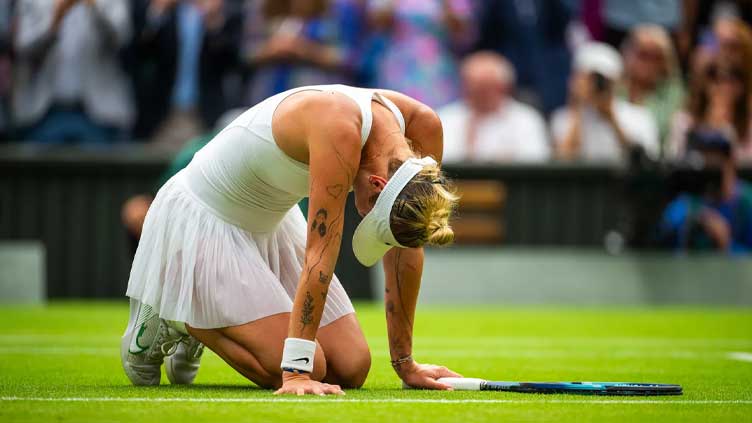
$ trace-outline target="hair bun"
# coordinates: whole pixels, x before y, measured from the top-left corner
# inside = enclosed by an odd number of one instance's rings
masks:
[[[455,236],[453,231],[451,227],[445,222],[438,224],[433,224],[430,226],[437,226],[430,234],[427,240],[427,244],[441,246],[449,244],[453,242]]]
[[[390,227],[397,242],[406,247],[417,248],[426,245],[442,246],[452,243],[455,237],[454,232],[448,223],[459,198],[455,193],[453,185],[442,174],[437,164],[426,166],[405,186],[392,207],[390,218]]]

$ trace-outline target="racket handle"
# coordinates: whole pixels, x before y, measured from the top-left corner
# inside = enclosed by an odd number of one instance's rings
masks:
[[[446,384],[452,387],[454,390],[477,391],[481,390],[481,386],[486,380],[475,378],[467,378],[447,377],[445,378],[436,379],[438,382]]]

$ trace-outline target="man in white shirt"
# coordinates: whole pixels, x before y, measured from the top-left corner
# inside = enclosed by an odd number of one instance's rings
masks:
[[[622,61],[618,52],[610,46],[600,43],[588,43],[579,48],[575,55],[570,83],[569,104],[553,113],[551,124],[551,130],[557,156],[562,159],[569,160],[577,159],[594,162],[619,162],[625,160],[629,152],[637,148],[642,148],[647,155],[657,159],[659,146],[657,125],[647,109],[614,97],[614,83],[620,78],[622,70]]]
[[[515,82],[515,74],[512,65],[500,55],[490,52],[478,52],[467,57],[463,62],[461,72],[463,88],[463,99],[442,108],[438,111],[444,130],[444,162],[543,162],[549,158],[549,148],[544,121],[539,113],[531,107],[517,101],[511,97]]]

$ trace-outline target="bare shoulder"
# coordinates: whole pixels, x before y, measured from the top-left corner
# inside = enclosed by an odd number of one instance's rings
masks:
[[[359,107],[355,101],[341,93],[330,91],[320,91],[309,97],[301,108],[301,112],[304,116],[307,123],[307,134],[311,137],[324,136],[327,141],[344,148],[355,147],[360,150],[361,139],[362,115]]]
[[[328,91],[311,91],[299,92],[287,98],[280,103],[275,112],[272,124],[272,129],[276,142],[280,148],[294,158],[309,163],[310,149],[337,147],[343,151],[359,152],[360,144],[361,114],[357,104],[349,98],[341,94]]]
[[[407,126],[412,120],[433,121],[440,125],[440,120],[436,112],[429,106],[411,97],[393,90],[385,90],[379,89],[378,92],[382,95],[390,100],[399,108],[405,119]]]
[[[443,130],[441,121],[437,113],[430,107],[419,101],[399,92],[388,90],[378,90],[378,92],[390,100],[400,109],[405,121],[405,133],[406,137],[412,140],[412,146],[414,151],[422,156],[431,156],[435,159],[440,162],[443,156]]]

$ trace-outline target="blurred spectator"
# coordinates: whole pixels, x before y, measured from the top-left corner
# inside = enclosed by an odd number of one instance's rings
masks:
[[[679,29],[683,19],[682,0],[602,0],[603,40],[609,44],[616,47],[620,46],[630,30],[634,27],[641,24],[656,24],[673,33]]]
[[[722,18],[735,17],[749,24],[752,20],[752,2],[745,0],[684,0],[684,20],[681,29],[677,35],[677,43],[683,61],[687,60],[690,52],[693,47],[705,41],[715,22]]]
[[[138,244],[146,214],[154,198],[155,193],[173,176],[188,165],[196,152],[202,148],[217,134],[245,111],[245,109],[233,109],[224,113],[217,121],[216,127],[211,131],[187,142],[172,160],[168,168],[164,171],[155,185],[153,192],[139,194],[129,198],[123,205],[121,211],[121,218],[131,243],[132,250],[134,254]]]
[[[669,131],[671,119],[674,113],[681,107],[684,95],[684,89],[678,62],[669,34],[660,26],[649,24],[638,26],[631,31],[622,48],[625,68],[624,82],[617,90],[618,96],[634,104],[645,106],[651,113],[658,127],[659,138],[662,153],[665,139]]]
[[[490,52],[478,52],[467,57],[462,64],[461,70],[463,94],[463,99],[438,110],[444,128],[444,162],[502,162],[506,161],[529,162],[541,162],[547,160],[549,155],[549,148],[544,120],[536,110],[512,98],[515,84],[515,72],[511,64],[500,55]]]
[[[726,16],[717,20],[713,27],[716,47],[720,57],[730,61],[734,65],[744,67],[748,67],[752,66],[752,30],[748,24],[738,18],[730,16]]]
[[[737,160],[744,161],[752,160],[752,143],[750,139],[750,97],[752,86],[752,79],[744,69],[720,57],[713,60],[691,77],[692,81],[687,109],[679,112],[673,118],[671,134],[669,138],[669,157],[676,159],[686,155],[688,136],[691,130],[702,127],[725,131],[730,139],[734,147]]]
[[[357,0],[249,0],[248,5],[244,52],[245,60],[253,67],[253,77],[248,96],[248,104],[255,104],[268,97],[295,87],[337,83],[351,83],[355,64],[356,49],[363,34],[363,9]]]
[[[124,137],[124,131],[132,124],[134,112],[127,79],[118,60],[119,49],[128,41],[131,31],[127,0],[18,0],[18,27],[14,42],[17,60],[14,64],[14,82],[13,113],[16,123],[24,128],[23,138],[33,141],[55,143],[72,141],[95,142],[110,142]]]
[[[139,114],[134,134],[138,139],[147,139],[177,149],[189,139],[202,133],[207,127],[211,128],[217,119],[229,106],[228,93],[230,89],[226,86],[233,70],[237,69],[242,25],[242,15],[239,2],[226,0],[133,0],[133,13],[135,35],[128,56],[138,102]]]
[[[556,111],[552,117],[551,130],[557,154],[561,159],[581,159],[589,161],[620,161],[626,158],[626,153],[636,148],[642,148],[649,156],[658,157],[658,131],[654,121],[648,110],[640,106],[633,105],[614,96],[614,83],[620,79],[622,71],[622,62],[618,52],[610,46],[600,43],[589,43],[580,47],[575,54],[572,76],[570,82],[569,105]]]
[[[459,86],[455,53],[469,47],[473,39],[471,0],[368,0],[368,10],[372,23],[377,31],[383,31],[386,37],[382,54],[374,72],[375,78],[374,85],[383,88],[397,90],[419,100],[434,108],[445,105],[457,99],[459,95]]]
[[[706,173],[695,172],[700,178],[699,189],[688,185],[691,191],[683,192],[665,208],[661,228],[662,239],[678,250],[705,250],[712,249],[737,253],[752,251],[752,186],[738,179],[733,147],[722,130],[704,128],[694,131],[690,137],[687,160],[699,163]],[[710,171],[720,172],[719,179],[713,181]]]
[[[572,9],[567,6],[568,0],[527,0],[523,1],[487,0],[479,3],[478,15],[480,32],[477,45],[479,49],[496,51],[511,61],[517,71],[517,89],[518,97],[541,108],[546,115],[565,104],[567,93],[567,82],[571,65],[570,52],[567,46],[565,35],[572,16]]]
[[[12,79],[11,66],[12,47],[11,40],[11,36],[13,32],[13,15],[15,4],[15,0],[9,0],[0,4],[0,143],[8,140],[11,128],[9,109],[11,83]]]
[[[717,18],[714,22],[711,31],[705,33],[700,43],[694,51],[691,63],[691,73],[701,73],[711,60],[718,59],[744,70],[752,78],[752,30],[748,24],[733,16],[724,15]]]

